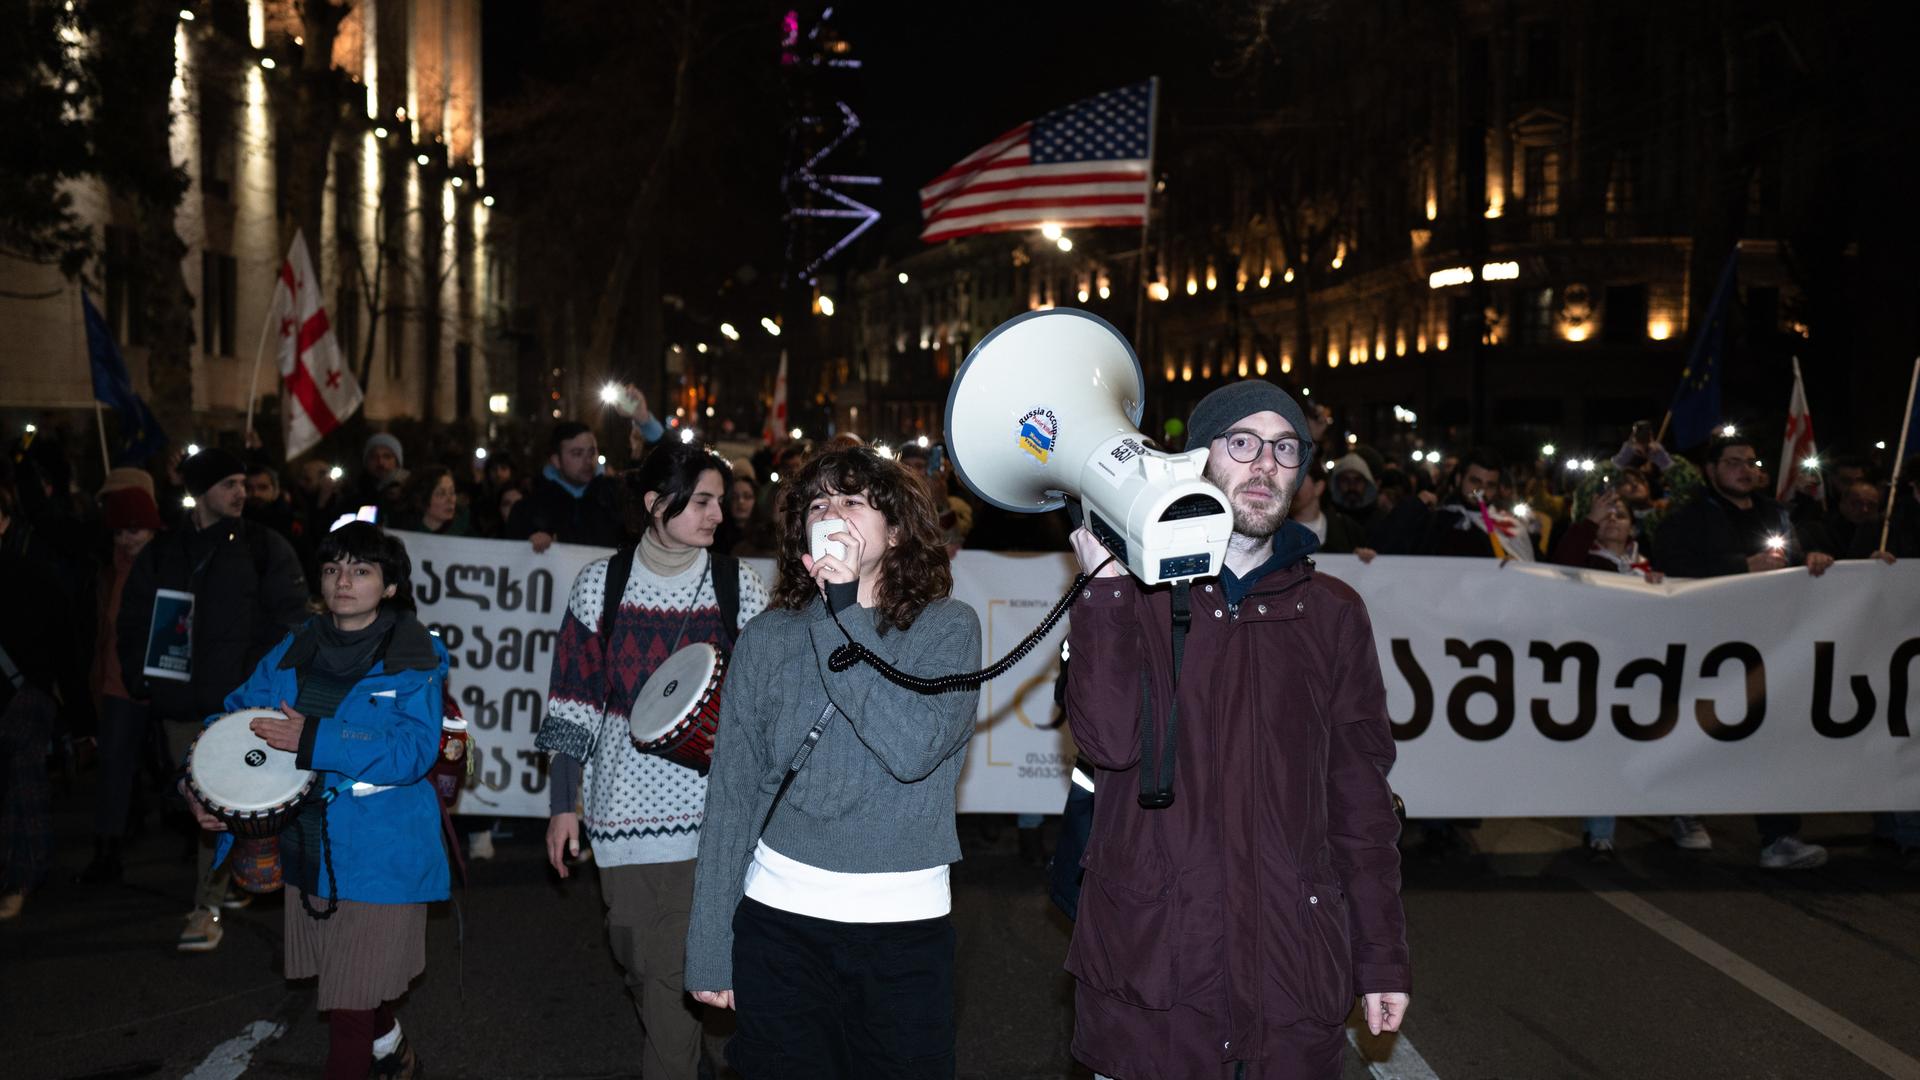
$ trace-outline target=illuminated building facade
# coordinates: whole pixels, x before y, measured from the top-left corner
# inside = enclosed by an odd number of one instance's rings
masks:
[[[905,417],[926,412],[941,374],[1002,317],[1051,304],[1087,307],[1135,338],[1149,379],[1149,418],[1181,416],[1212,387],[1253,375],[1307,388],[1366,442],[1422,441],[1456,448],[1475,438],[1525,445],[1543,436],[1606,443],[1640,419],[1659,421],[1724,264],[1737,259],[1727,392],[1729,415],[1783,419],[1792,356],[1802,357],[1816,410],[1879,432],[1878,402],[1901,393],[1911,329],[1869,291],[1902,280],[1910,218],[1889,190],[1897,141],[1848,106],[1872,99],[1859,80],[1898,76],[1848,60],[1853,24],[1809,8],[1782,22],[1741,9],[1674,10],[1646,2],[1600,5],[1465,0],[1447,4],[1356,3],[1291,25],[1205,104],[1177,95],[1161,120],[1156,207],[1143,275],[1138,234],[1116,228],[1072,233],[1068,252],[1041,236],[975,237],[919,252],[858,278],[866,393]],[[1136,298],[1149,297],[1136,335]]]
[[[494,198],[487,193],[481,101],[480,0],[354,0],[334,35],[329,66],[311,57],[293,0],[187,0],[176,27],[171,152],[191,183],[176,216],[176,230],[188,250],[181,269],[193,301],[192,405],[198,434],[239,428],[279,268],[299,217],[290,203],[289,174],[303,158],[318,163],[325,185],[318,235],[307,229],[333,328],[365,391],[365,418],[376,425],[407,418],[443,423],[487,417],[490,397],[508,386],[493,338],[509,283],[487,240]],[[0,404],[25,409],[92,408],[78,282],[68,282],[51,267],[0,259],[0,336],[9,357],[0,378]],[[148,393],[146,339],[134,247],[139,242],[124,199],[89,177],[70,186],[99,253],[85,275],[127,358],[137,390]],[[295,72],[311,77],[317,71],[344,103],[323,154],[294,146]],[[259,386],[262,398],[278,392],[272,338],[267,339]]]

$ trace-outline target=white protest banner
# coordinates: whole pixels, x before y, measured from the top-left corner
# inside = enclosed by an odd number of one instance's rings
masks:
[[[1920,565],[1844,562],[1816,580],[1802,570],[1651,586],[1632,576],[1464,559],[1319,556],[1319,569],[1352,585],[1369,604],[1399,752],[1391,783],[1418,817],[1837,811],[1920,807],[1920,752],[1908,732],[1920,718],[1914,680],[1920,647]],[[450,679],[480,748],[479,781],[463,796],[460,811],[499,816],[546,816],[545,766],[532,744],[544,710],[552,648],[573,576],[607,550],[559,545],[538,556],[524,543],[406,535],[424,620],[441,632],[454,661]],[[962,812],[1057,812],[1063,803],[1074,748],[1055,714],[1054,691],[1065,630],[1056,630],[1006,675],[985,687],[958,799]],[[980,613],[985,665],[1011,650],[1044,616],[1076,571],[1070,556],[962,552],[955,563],[955,595]],[[770,579],[770,562],[747,560]]]
[[[1008,673],[981,688],[978,719],[959,787],[960,811],[1058,813],[1063,806],[1074,755],[1071,739],[1055,707],[1055,688],[1067,623],[1063,622]],[[954,597],[975,607],[982,629],[983,666],[999,660],[1036,628],[1072,582],[1078,566],[1068,556],[1051,554],[1004,554],[962,551],[954,564]]]
[[[1916,713],[1914,671],[1920,645],[1920,565],[1843,561],[1816,579],[1804,569],[1648,586],[1636,576],[1466,559],[1383,557],[1364,565],[1351,556],[1326,556],[1317,564],[1357,589],[1370,609],[1400,755],[1390,782],[1415,816],[1437,817],[1889,810],[1920,807],[1920,748],[1909,733]]]
[[[533,748],[545,712],[553,651],[573,579],[587,563],[610,554],[607,549],[557,543],[537,554],[527,542],[442,537],[423,533],[395,532],[407,544],[420,619],[439,635],[449,654],[448,686],[466,718],[477,754],[476,775],[463,792],[455,812],[493,817],[546,817],[548,812],[546,756]]]

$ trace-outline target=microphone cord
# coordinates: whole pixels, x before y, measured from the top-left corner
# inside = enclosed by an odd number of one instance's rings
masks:
[[[901,671],[860,643],[855,641],[829,605],[829,615],[847,640],[846,644],[835,648],[828,658],[828,667],[835,672],[844,672],[859,663],[866,663],[895,685],[928,696],[974,689],[1008,672],[1037,646],[1054,628],[1080,595],[1086,583],[1116,560],[1110,555],[1091,573],[1082,572],[1035,629],[999,661],[979,671],[928,678],[912,675]]]

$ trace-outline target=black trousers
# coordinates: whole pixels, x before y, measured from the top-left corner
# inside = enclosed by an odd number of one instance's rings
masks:
[[[939,1078],[949,1080],[956,1074],[953,979],[955,934],[950,917],[899,923],[842,923],[786,912],[745,897],[734,914],[733,980],[738,1028],[726,1051],[728,1062],[747,1080],[808,1080],[812,1078]]]

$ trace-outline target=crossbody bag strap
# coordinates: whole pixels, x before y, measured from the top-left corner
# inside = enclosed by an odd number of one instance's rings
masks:
[[[812,726],[791,760],[787,771],[761,823],[760,834],[764,834],[782,800],[823,734],[835,711],[835,707],[830,701],[819,718]]]
[[[1173,585],[1171,599],[1172,691],[1164,746],[1156,754],[1150,678],[1143,670],[1142,689],[1139,804],[1146,809],[1165,809],[1173,804],[1179,705],[1178,688],[1187,634],[1191,624],[1190,583],[1183,581]]]

